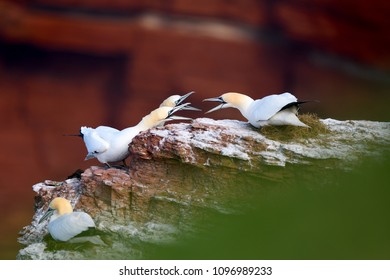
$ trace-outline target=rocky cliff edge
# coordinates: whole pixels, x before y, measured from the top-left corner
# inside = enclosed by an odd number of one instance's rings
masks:
[[[25,246],[18,254],[18,259],[72,259],[95,258],[143,258],[145,254],[143,246],[173,241],[184,232],[194,232],[193,221],[204,219],[211,215],[228,215],[240,210],[239,203],[269,187],[282,184],[287,180],[291,180],[299,168],[304,169],[304,176],[312,177],[321,185],[322,175],[333,169],[348,171],[362,158],[379,156],[385,151],[389,151],[390,135],[390,123],[367,121],[340,121],[332,119],[316,120],[322,129],[292,128],[284,127],[258,130],[244,122],[232,120],[214,120],[206,118],[198,118],[189,123],[176,123],[149,130],[138,135],[129,147],[131,153],[129,168],[124,169],[93,166],[61,182],[47,180],[32,186],[35,193],[35,213],[30,224],[22,229],[19,242]],[[49,201],[58,196],[65,197],[71,201],[76,211],[85,211],[93,217],[100,231],[107,234],[107,246],[82,250],[72,248],[53,246],[53,242],[48,241],[46,223],[38,224],[39,219],[47,209]],[[301,132],[289,139],[280,135],[297,131]],[[124,245],[123,240],[129,240]]]

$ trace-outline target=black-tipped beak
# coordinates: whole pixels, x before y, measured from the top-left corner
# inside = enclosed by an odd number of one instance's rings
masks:
[[[192,120],[192,118],[185,117],[173,115],[168,117],[167,116],[166,120]]]
[[[190,92],[180,97],[176,102],[176,106],[180,105],[182,102],[192,94],[195,92],[193,91]]]
[[[203,111],[201,109],[187,105],[183,107],[182,110],[186,110],[199,111]],[[189,104],[191,103],[187,103],[185,104]]]
[[[168,113],[167,119],[168,118],[172,116],[172,115],[178,111],[186,109],[184,108],[190,104],[191,103],[185,103],[180,105],[179,105],[171,109]]]
[[[49,218],[54,213],[54,209],[49,208],[41,218],[38,223],[40,223]]]
[[[214,98],[210,98],[202,100],[204,101],[210,101],[214,102],[218,102],[222,103],[217,106],[213,108],[206,112],[204,113],[206,114],[210,113],[214,111],[216,111],[223,108],[223,107],[226,103],[223,99],[222,97],[218,97]]]

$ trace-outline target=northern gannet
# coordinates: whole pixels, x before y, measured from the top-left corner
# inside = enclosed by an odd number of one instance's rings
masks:
[[[255,127],[260,127],[268,125],[289,125],[307,127],[309,127],[299,120],[297,116],[299,105],[308,101],[298,101],[296,97],[290,93],[274,94],[255,100],[248,96],[240,93],[229,92],[222,95],[220,97],[204,99],[203,101],[214,101],[222,103],[205,113],[209,113],[224,108],[237,108],[241,113],[249,122],[249,123]]]
[[[67,241],[71,239],[81,233],[91,228],[96,228],[95,224],[91,216],[84,212],[74,212],[70,203],[67,199],[59,197],[52,199],[49,205],[49,209],[47,211],[42,217],[39,222],[40,223],[50,217],[50,220],[48,224],[48,230],[53,239],[61,241]]]
[[[182,96],[178,95],[172,95],[167,98],[161,103],[159,107],[163,107],[165,106],[174,108],[175,107],[179,105],[188,97],[195,92],[193,91],[190,92]]]
[[[172,95],[167,98],[161,103],[159,107],[163,107],[165,106],[173,108],[180,105],[184,100],[192,94],[195,92],[193,91],[190,92],[182,96],[180,95]],[[198,111],[202,111],[199,109],[188,105],[191,103],[187,103],[187,105],[182,109],[185,110],[189,110]],[[165,125],[165,120],[158,125],[158,127],[161,127]]]
[[[115,162],[122,161],[125,165],[125,159],[129,156],[128,146],[131,142],[133,138],[141,132],[151,128],[155,127],[164,122],[172,120],[190,120],[190,118],[177,116],[173,116],[174,113],[180,110],[186,110],[189,103],[186,103],[173,108],[166,106],[160,107],[154,110],[148,115],[142,118],[142,120],[135,126],[119,130],[106,126],[100,126],[96,128],[92,128],[84,126],[80,128],[80,133],[85,143],[88,153],[85,159],[86,160],[93,158],[97,158],[100,162],[109,166],[109,162]]]
[[[167,98],[161,103],[159,107],[163,107],[165,106],[174,108],[174,107],[178,106],[188,97],[195,92],[193,91],[190,92],[182,96],[178,95],[172,95]],[[202,111],[199,109],[188,105],[191,103],[187,103],[187,107],[186,105],[183,109],[187,110]]]

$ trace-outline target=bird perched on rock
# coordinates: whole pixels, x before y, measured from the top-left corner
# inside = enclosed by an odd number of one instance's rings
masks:
[[[97,158],[100,162],[110,166],[108,163],[122,161],[125,165],[125,159],[129,156],[128,146],[131,142],[133,138],[141,132],[151,128],[155,127],[164,122],[172,120],[190,120],[190,118],[175,116],[173,114],[180,110],[186,110],[189,103],[185,103],[175,107],[174,108],[166,106],[160,107],[154,110],[146,116],[135,126],[120,130],[106,126],[100,126],[96,128],[92,128],[84,126],[80,128],[80,135],[84,140],[88,153],[85,159],[86,160],[93,158]]]
[[[68,241],[83,232],[91,228],[96,228],[95,224],[91,216],[84,212],[74,212],[70,202],[66,198],[57,197],[52,200],[49,205],[49,208],[39,221],[40,223],[50,217],[50,220],[48,224],[48,230],[53,239],[61,241]]]
[[[204,99],[203,101],[214,101],[222,103],[205,113],[209,113],[224,108],[237,108],[241,113],[249,122],[249,123],[255,127],[260,127],[268,125],[289,125],[307,127],[309,127],[299,120],[297,116],[299,105],[309,101],[298,101],[296,97],[290,93],[275,94],[263,97],[263,98],[255,100],[248,96],[240,93],[229,92],[222,95],[220,97]]]

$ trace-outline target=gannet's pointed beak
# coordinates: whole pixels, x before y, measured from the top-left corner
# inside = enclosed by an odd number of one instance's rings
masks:
[[[89,160],[90,159],[95,158],[95,154],[90,152],[91,153],[88,153],[84,160]]]
[[[190,92],[180,97],[176,102],[176,106],[180,105],[182,102],[192,94],[195,92],[193,91]]]
[[[189,105],[192,103],[185,103],[181,105],[185,105],[178,110],[188,110],[199,111],[203,111],[200,109],[196,108],[192,106]],[[177,108],[176,106],[175,108]]]
[[[187,106],[191,103],[185,103],[175,107],[169,111],[167,117],[166,116],[165,120],[193,120],[190,118],[178,116],[177,116],[172,115],[178,111],[183,110],[192,110],[187,108],[192,106]]]
[[[222,98],[220,97],[213,97],[215,98],[211,98],[203,99],[203,103],[205,101],[220,102],[224,102]]]
[[[54,213],[54,209],[49,208],[41,218],[38,223],[40,223],[47,219]]]
[[[83,138],[84,136],[82,132],[81,133],[81,128],[78,134],[63,134],[63,136],[74,136]]]
[[[226,104],[224,103],[221,104],[213,108],[206,112],[204,113],[206,114],[219,110],[224,108],[222,107]]]
[[[181,110],[188,110],[199,111],[203,111],[200,109],[195,107],[189,106],[188,105],[186,106]]]
[[[169,116],[171,117],[167,117],[166,120],[192,120],[194,119],[186,117],[178,116]]]
[[[179,105],[173,108],[168,112],[168,116],[167,117],[173,116],[172,115],[176,112],[181,110],[185,110],[185,108],[191,103],[185,103],[180,105]]]
[[[214,102],[218,102],[222,103],[217,106],[213,108],[206,112],[204,113],[206,114],[222,109],[223,107],[226,103],[222,98],[223,97],[219,97],[215,98],[210,98],[202,100],[204,101],[210,101]]]

